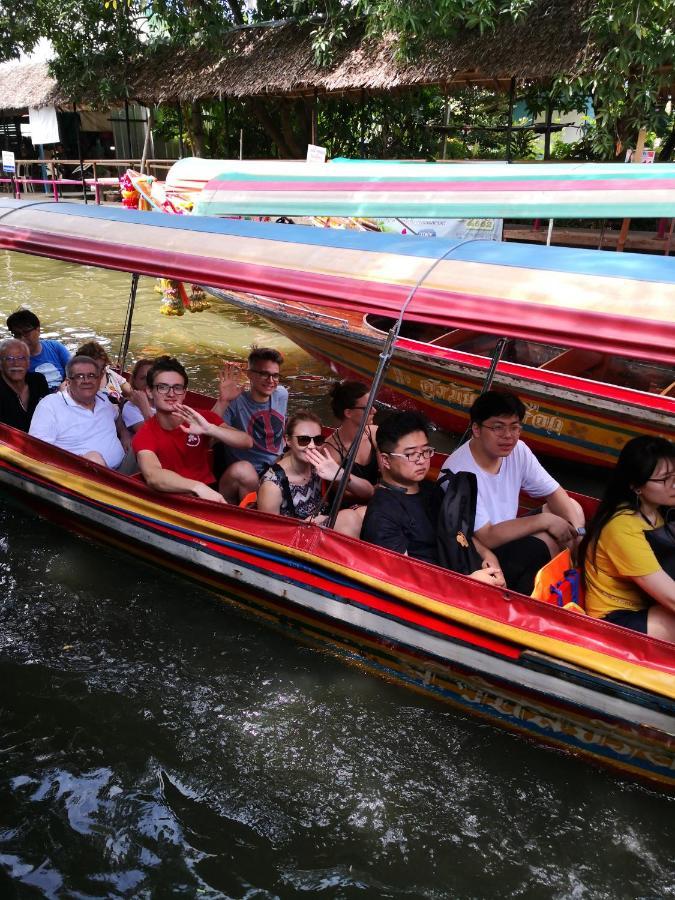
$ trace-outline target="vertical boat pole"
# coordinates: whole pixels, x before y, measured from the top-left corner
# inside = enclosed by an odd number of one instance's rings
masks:
[[[381,353],[379,362],[364,409],[360,427],[352,443],[342,468],[343,473],[336,490],[326,527],[333,528],[335,524],[363,436],[366,429],[369,415],[373,406],[389,363],[393,355],[395,344],[400,332],[406,312],[418,289],[436,267],[454,252],[464,245],[477,242],[475,238],[469,238],[449,247],[445,253],[436,259],[432,263],[422,274],[412,288],[402,306],[397,320],[390,330]]]
[[[123,334],[117,361],[117,365],[121,373],[124,371],[130,340],[133,316],[139,279],[139,274],[133,273],[131,280],[130,293],[128,303]]]

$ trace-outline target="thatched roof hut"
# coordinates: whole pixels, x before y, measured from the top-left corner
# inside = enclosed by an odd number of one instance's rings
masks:
[[[462,31],[452,40],[429,43],[413,61],[398,60],[394,39],[375,40],[364,38],[363,33],[354,30],[338,49],[330,65],[322,68],[313,61],[310,28],[288,23],[273,27],[254,27],[233,31],[218,54],[190,49],[149,57],[133,66],[129,93],[144,102],[156,104],[219,97],[242,98],[273,96],[302,96],[407,90],[424,86],[456,87],[474,83],[507,89],[512,78],[540,80],[586,68],[591,53],[581,24],[589,6],[589,0],[539,0],[522,23],[506,23],[493,33]]]
[[[55,105],[66,102],[66,99],[59,95],[58,87],[55,81],[48,73],[48,64],[44,62],[7,62],[0,64],[0,108],[6,113],[17,113],[29,107],[41,107]]]

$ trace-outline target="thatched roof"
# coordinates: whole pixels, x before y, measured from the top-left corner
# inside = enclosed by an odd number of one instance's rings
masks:
[[[44,62],[8,62],[0,64],[0,109],[6,112],[15,110],[19,111],[28,107],[42,107],[64,102],[59,96],[56,82],[48,73],[48,64]]]
[[[291,96],[365,91],[382,92],[432,85],[453,86],[474,83],[506,87],[512,78],[539,80],[583,68],[589,54],[587,38],[580,25],[589,7],[589,0],[538,0],[530,14],[519,24],[506,23],[494,33],[462,32],[454,40],[430,44],[411,62],[398,61],[394,40],[366,40],[361,33],[353,32],[337,52],[331,65],[322,69],[313,62],[310,28],[287,23],[276,27],[252,28],[233,32],[223,44],[224,53],[217,54],[191,50],[146,58],[134,67],[130,87],[131,95],[149,103],[191,101],[199,98],[228,97],[237,98],[282,95]]]

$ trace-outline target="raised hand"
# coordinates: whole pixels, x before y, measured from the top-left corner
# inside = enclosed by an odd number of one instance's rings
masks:
[[[213,427],[200,413],[188,406],[181,404],[176,404],[172,411],[173,415],[181,420],[179,426],[186,433],[199,435],[202,434],[208,435]]]
[[[305,451],[306,458],[314,468],[321,479],[328,481],[333,481],[340,470],[341,466],[338,462],[333,459],[328,450],[324,447],[320,449],[310,446]]]
[[[219,375],[219,400],[228,404],[239,396],[244,389],[245,385],[242,379],[242,370],[240,365],[236,363],[225,363],[221,369]]]

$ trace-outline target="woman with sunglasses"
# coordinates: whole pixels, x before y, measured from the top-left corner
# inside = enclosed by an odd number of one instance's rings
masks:
[[[332,411],[339,424],[326,443],[327,450],[340,467],[343,466],[361,425],[370,389],[360,381],[344,380],[333,385],[330,393]],[[357,452],[348,487],[345,493],[345,505],[356,503],[366,504],[373,495],[375,486],[379,479],[379,472],[375,441],[378,427],[373,424],[374,408],[368,413],[368,421]]]
[[[317,524],[323,524],[328,516],[322,511],[323,501],[322,482],[333,480],[339,467],[325,450],[320,419],[309,410],[301,410],[289,418],[286,425],[287,453],[263,474],[257,496],[257,508],[265,512],[302,519],[311,519]],[[342,510],[338,516],[335,530],[358,537],[361,520],[352,510]]]
[[[596,514],[579,549],[579,562],[586,583],[586,610],[590,615],[661,639],[675,641],[675,581],[661,566],[645,536],[647,532],[664,525],[664,512],[675,505],[675,445],[660,437],[640,436],[629,441],[622,450]]]

